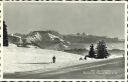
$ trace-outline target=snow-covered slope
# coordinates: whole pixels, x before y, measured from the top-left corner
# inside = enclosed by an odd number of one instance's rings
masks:
[[[63,50],[67,48],[70,43],[70,42],[64,40],[61,36],[61,34],[57,33],[59,34],[54,33],[47,31],[49,32],[45,31],[36,31],[29,33],[26,38],[28,44],[29,43],[33,43],[37,45],[42,48],[49,49],[50,46],[50,49],[55,50]]]
[[[16,45],[12,44],[11,43],[9,47],[4,47],[4,72],[11,72],[22,71],[26,71],[30,70],[39,69],[41,66],[41,69],[43,65],[50,65],[50,64],[52,65],[54,64],[51,64],[52,60],[52,57],[55,56],[56,56],[56,62],[57,64],[61,64],[63,65],[65,63],[73,63],[74,61],[78,61],[80,57],[83,57],[76,54],[73,54],[64,52],[51,50],[43,49],[36,48],[32,47],[31,48],[17,47]]]
[[[16,45],[12,44],[10,44],[9,47],[5,47],[3,48],[4,54],[3,52],[4,60],[4,70],[3,68],[4,73],[8,73],[21,72],[37,70],[41,69],[41,73],[42,72],[48,71],[61,68],[69,66],[81,64],[85,63],[96,62],[116,58],[119,56],[113,55],[109,58],[107,59],[93,59],[87,58],[87,60],[79,61],[79,58],[84,58],[84,56],[81,56],[76,54],[66,53],[66,52],[50,50],[37,48],[33,47],[28,48],[22,47],[17,47]],[[56,64],[52,63],[52,57],[55,56],[56,56]]]
[[[36,33],[32,36],[28,36],[26,39],[28,43],[30,43],[36,41],[41,41],[42,39],[41,35],[37,32],[38,33]]]

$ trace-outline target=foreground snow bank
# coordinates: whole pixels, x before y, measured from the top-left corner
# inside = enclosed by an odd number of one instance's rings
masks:
[[[65,67],[79,64],[87,63],[92,62],[101,61],[104,59],[97,59],[99,60],[94,59],[90,59],[88,58],[87,60],[83,61],[79,61],[80,56],[81,57],[83,58],[85,56],[82,56],[75,54],[68,53],[60,51],[49,50],[36,48],[33,47],[29,48],[17,47],[16,45],[12,44],[8,47],[4,47],[4,55],[3,53],[4,57],[4,69],[3,69],[5,73],[11,73],[18,72],[31,71],[41,69],[43,71],[47,71],[56,69]],[[58,61],[54,64],[50,62],[52,62],[52,57],[55,56],[56,56],[56,61]],[[118,57],[116,56],[111,56],[109,59]],[[104,60],[106,60],[105,58]]]
[[[58,51],[50,50],[36,48],[32,47],[34,48],[29,48],[17,47],[16,45],[12,44],[8,47],[4,47],[4,72],[11,72],[22,71],[26,71],[31,70],[38,69],[43,66],[46,65],[47,65],[51,64],[52,60],[52,57],[55,56],[56,56],[56,60],[57,64],[67,62],[74,61],[78,61],[78,60],[81,56],[74,54]]]

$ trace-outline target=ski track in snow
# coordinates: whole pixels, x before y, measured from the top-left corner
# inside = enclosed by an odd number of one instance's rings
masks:
[[[51,74],[55,75],[53,74],[58,74],[70,72],[75,71],[81,70],[85,69],[83,70],[96,67],[104,66],[110,64],[115,64],[121,62],[119,61],[120,62],[109,63],[97,65],[87,67],[83,66],[79,67],[75,67],[66,69],[63,69],[57,72],[49,73],[46,74],[47,75],[53,75]],[[45,74],[44,74],[44,75],[45,75]]]

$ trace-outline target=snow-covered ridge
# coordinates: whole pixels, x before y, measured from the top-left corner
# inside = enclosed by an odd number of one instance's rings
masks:
[[[62,50],[68,48],[68,47],[70,44],[70,42],[64,40],[62,35],[56,32],[50,31],[35,31],[31,32],[29,34],[25,35],[15,34],[17,35],[14,34],[13,36],[12,33],[9,37],[9,42],[15,44],[20,45],[21,46],[25,44],[27,46],[31,45],[35,45],[36,46],[45,49],[43,48],[47,49],[58,50]]]
[[[42,48],[46,48],[56,50],[62,50],[68,48],[68,46],[70,43],[70,42],[63,40],[61,36],[60,38],[59,35],[55,35],[51,33],[47,32],[42,33],[44,32],[34,32],[32,33],[26,37],[28,43],[32,43],[36,44]]]
[[[28,43],[29,43],[37,41],[41,41],[42,39],[41,35],[37,32],[38,33],[33,34],[35,35],[30,36],[29,35],[26,39]]]
[[[58,39],[63,42],[65,41],[59,37],[52,34],[48,33],[49,37],[53,40]]]
[[[26,38],[28,42],[39,41],[47,39],[46,38],[52,41],[55,41],[53,40],[57,39],[61,42],[65,43],[66,41],[61,38],[60,37],[50,33],[45,33],[41,34],[38,32],[36,32],[32,34],[26,37]],[[67,43],[69,43],[68,41]]]

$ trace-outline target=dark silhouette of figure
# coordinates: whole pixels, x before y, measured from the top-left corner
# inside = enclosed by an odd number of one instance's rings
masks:
[[[54,64],[56,61],[56,57],[54,55],[52,59],[53,61]]]
[[[87,60],[87,56],[85,56],[84,59]]]

